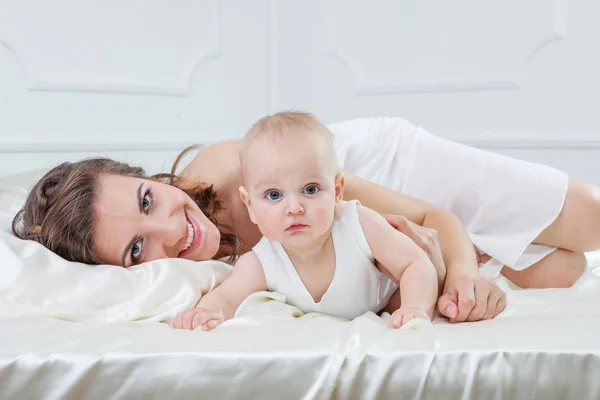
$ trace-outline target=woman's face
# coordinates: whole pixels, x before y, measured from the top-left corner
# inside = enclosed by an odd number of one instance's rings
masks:
[[[211,259],[218,251],[220,244],[220,233],[217,228],[203,213],[188,195],[176,187],[146,179],[113,175],[104,175],[100,178],[99,190],[95,205],[96,216],[94,234],[94,245],[100,259],[105,263],[127,267],[148,261],[166,258],[183,258],[198,261]]]

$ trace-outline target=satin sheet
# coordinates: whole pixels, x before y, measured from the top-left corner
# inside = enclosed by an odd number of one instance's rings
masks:
[[[305,314],[281,302],[278,294],[257,293],[246,300],[235,317],[212,332],[171,330],[167,325],[155,322],[125,322],[111,323],[69,322],[53,319],[26,317],[0,317],[0,399],[59,399],[76,398],[97,399],[236,398],[287,399],[306,398],[323,399],[336,398],[511,399],[600,398],[600,310],[600,279],[591,271],[600,272],[598,268],[588,271],[571,289],[517,290],[501,277],[496,281],[508,292],[507,310],[494,320],[453,325],[439,318],[419,329],[390,330],[385,319],[368,313],[350,322],[317,314]],[[600,265],[600,254],[594,253],[591,260],[592,265]]]

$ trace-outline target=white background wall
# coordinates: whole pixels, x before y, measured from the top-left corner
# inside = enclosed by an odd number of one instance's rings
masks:
[[[600,3],[595,0],[514,0],[492,1],[460,0],[380,0],[373,2],[354,0],[143,0],[52,0],[0,0],[0,175],[94,155],[103,155],[140,163],[151,172],[167,169],[177,152],[190,143],[206,143],[242,135],[254,120],[273,111],[292,108],[312,111],[326,123],[361,116],[400,116],[441,136],[510,155],[554,165],[574,175],[600,183],[600,122],[596,115],[600,90],[600,54],[598,50]]]

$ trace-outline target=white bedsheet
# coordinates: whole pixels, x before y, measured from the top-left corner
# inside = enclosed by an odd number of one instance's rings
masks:
[[[244,303],[237,318],[225,323],[213,332],[171,330],[164,324],[153,322],[125,322],[105,324],[67,322],[53,319],[25,317],[0,317],[0,398],[51,399],[82,398],[114,399],[211,398],[423,398],[427,399],[562,398],[600,398],[600,278],[588,271],[572,289],[515,290],[502,277],[496,281],[508,292],[507,310],[495,320],[454,325],[440,319],[417,330],[390,330],[381,318],[370,313],[349,322],[314,314],[301,315],[298,310],[273,299],[278,295],[256,294]],[[600,266],[600,257],[595,253],[592,263]]]
[[[571,289],[515,291],[502,277],[496,281],[508,292],[508,309],[493,321],[453,325],[440,318],[418,330],[390,330],[383,319],[369,313],[350,322],[315,314],[305,315],[278,300],[276,294],[257,294],[246,301],[235,319],[227,322],[213,332],[171,330],[161,321],[188,307],[225,275],[224,266],[211,262],[200,265],[184,260],[153,261],[127,270],[104,266],[90,267],[64,261],[35,243],[19,241],[10,234],[10,221],[39,172],[0,179],[0,399],[76,399],[299,398],[465,398],[600,398],[600,339],[600,278],[589,272]],[[600,254],[595,254],[593,264],[600,267]]]

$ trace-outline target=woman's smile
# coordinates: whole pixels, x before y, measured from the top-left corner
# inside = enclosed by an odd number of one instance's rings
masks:
[[[96,249],[105,263],[127,267],[148,261],[167,258],[183,258],[195,261],[202,261],[212,259],[219,249],[221,238],[219,230],[206,216],[189,196],[179,188],[148,179],[108,175],[101,178],[101,188],[95,205],[96,211]],[[132,195],[123,197],[124,192]]]
[[[186,218],[188,222],[188,236],[182,251],[179,253],[178,257],[185,258],[189,254],[193,253],[199,246],[201,242],[202,238],[202,230],[194,218],[187,213],[185,213]]]

